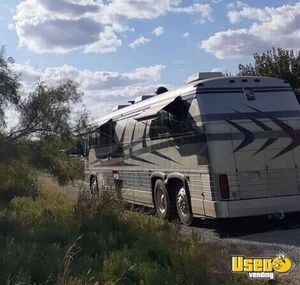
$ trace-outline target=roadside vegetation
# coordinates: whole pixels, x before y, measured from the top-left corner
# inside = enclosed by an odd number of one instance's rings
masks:
[[[181,234],[179,226],[160,221],[156,217],[127,210],[119,194],[112,191],[104,191],[99,197],[91,196],[82,191],[78,199],[68,194],[65,185],[71,184],[83,178],[83,165],[80,159],[70,157],[67,150],[72,149],[76,151],[81,148],[75,135],[86,127],[88,119],[80,100],[82,95],[77,84],[69,80],[61,82],[58,86],[48,86],[42,82],[37,82],[36,87],[30,94],[23,94],[19,80],[19,75],[13,73],[10,67],[13,59],[5,58],[4,48],[0,53],[0,252],[0,284],[8,285],[27,284],[87,285],[94,284],[188,284],[264,284],[249,279],[244,275],[233,275],[230,271],[231,256],[224,245],[199,243],[199,236]],[[279,50],[274,50],[261,57],[257,56],[255,65],[240,66],[240,74],[281,75],[283,79],[287,73],[283,70],[299,67],[299,56]],[[4,110],[9,107],[14,109],[20,118],[17,125],[7,129]],[[297,75],[292,82],[294,89],[299,89],[299,76]],[[270,67],[263,69],[264,61],[270,62]],[[277,61],[282,68],[273,69]],[[76,115],[71,113],[74,109],[79,110]]]
[[[107,190],[97,197],[91,197],[83,192],[77,200],[71,199],[61,186],[48,177],[35,181],[32,193],[28,191],[25,196],[12,198],[9,202],[2,202],[0,216],[0,284],[77,284],[200,284],[254,284],[244,276],[235,276],[230,273],[230,256],[224,247],[211,244],[200,244],[196,235],[184,235],[180,233],[180,226],[163,222],[155,217],[127,210],[119,195]]]

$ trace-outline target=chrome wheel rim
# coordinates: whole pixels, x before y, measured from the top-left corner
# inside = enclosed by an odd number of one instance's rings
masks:
[[[98,180],[94,179],[91,186],[91,192],[92,194],[96,194],[97,192],[97,181]]]
[[[177,195],[177,204],[180,211],[183,216],[187,216],[189,213],[188,199],[187,194],[185,188],[182,187],[179,191]]]
[[[160,187],[159,189],[158,187],[157,193],[157,197],[156,202],[157,200],[157,206],[159,210],[161,213],[165,213],[167,209],[166,210],[167,206],[167,200],[166,196]]]

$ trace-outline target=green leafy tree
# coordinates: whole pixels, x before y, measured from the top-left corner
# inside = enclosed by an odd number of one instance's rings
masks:
[[[296,52],[293,50],[288,50],[280,48],[276,49],[274,48],[271,50],[269,50],[261,54],[255,53],[254,56],[254,64],[240,64],[238,67],[239,71],[239,75],[256,76],[267,76],[280,78],[285,80],[289,82],[294,90],[299,101],[300,101],[300,52]]]
[[[74,82],[70,80],[66,80],[56,87],[48,87],[43,83],[39,83],[35,90],[29,94],[29,96],[18,105],[18,110],[20,114],[20,120],[18,125],[15,130],[9,133],[7,137],[8,142],[24,137],[29,137],[33,135],[36,137],[43,137],[50,134],[56,134],[62,136],[70,136],[73,132],[77,131],[76,128],[77,125],[76,120],[72,123],[72,110],[76,104],[80,103],[82,94],[78,89],[78,85]],[[79,118],[83,119],[84,117]]]
[[[19,82],[20,74],[14,74],[12,67],[13,60],[10,58],[6,58],[4,47],[0,51],[0,194],[7,193],[6,198],[25,191],[13,191],[13,189],[17,189],[16,184],[21,189],[27,189],[32,183],[32,169],[37,169],[49,172],[58,178],[59,182],[64,183],[77,179],[83,173],[82,166],[79,160],[71,160],[67,154],[59,151],[63,149],[72,149],[77,143],[75,136],[82,129],[86,127],[88,118],[84,108],[82,107],[81,100],[83,94],[80,90],[78,84],[71,80],[65,80],[54,86],[50,86],[43,82],[37,82],[36,86],[33,91],[29,92],[23,91]],[[14,127],[8,128],[5,119],[5,112],[7,108],[14,108],[17,114],[18,122]],[[20,175],[25,179],[21,180],[16,179],[15,174],[21,173],[21,169],[25,171]],[[15,183],[7,184],[10,181]],[[77,113],[73,111],[78,109]]]
[[[10,67],[13,62],[13,58],[5,58],[5,50],[3,46],[0,50],[0,131],[6,126],[4,109],[8,107],[11,104],[15,106],[19,104],[20,100],[20,96],[19,89],[20,85],[19,80],[19,76],[12,71]],[[0,137],[1,140],[1,134]]]
[[[46,136],[54,134],[63,137],[70,137],[75,133],[86,127],[88,118],[85,110],[81,104],[82,93],[79,89],[78,84],[71,80],[66,80],[55,86],[49,86],[43,82],[38,82],[36,88],[28,94],[21,94],[19,79],[20,75],[14,73],[11,68],[13,60],[5,57],[5,51],[3,47],[0,51],[0,148],[8,144],[15,143],[28,138],[42,138]],[[6,123],[5,118],[5,109],[10,106],[13,107],[18,114],[19,118],[18,124],[9,130],[5,130]],[[75,115],[73,110],[79,110]]]

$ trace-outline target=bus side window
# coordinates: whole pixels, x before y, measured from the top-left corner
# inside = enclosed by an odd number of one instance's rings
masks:
[[[88,139],[88,143],[89,147],[92,147],[93,144],[92,139],[92,134],[89,134]]]
[[[186,123],[185,120],[180,120],[174,116],[175,115],[170,114],[169,119],[169,126],[172,134],[173,133],[180,133],[185,132],[185,127]]]
[[[87,139],[87,140],[89,147],[91,147],[98,146],[100,143],[100,134],[98,132],[94,132],[90,134],[89,135]]]
[[[194,127],[193,126],[193,122],[191,122],[191,120],[187,118],[179,118],[176,116],[172,114],[169,114],[169,123],[170,133],[173,134],[181,134],[190,132],[195,131]]]
[[[92,133],[92,144],[93,146],[97,146],[97,132],[93,132],[95,133]]]
[[[109,125],[106,125],[97,130],[98,134],[97,143],[98,146],[107,146],[111,145],[114,141],[115,130],[115,126],[110,125],[112,124],[107,124]]]
[[[158,117],[152,120],[149,131],[149,135],[151,139],[155,139],[166,136],[169,132],[168,121],[169,123],[169,113],[163,110],[158,113]]]
[[[88,137],[84,137],[83,142],[83,156],[86,157],[89,155],[89,137],[87,136]]]
[[[191,118],[188,118],[184,116],[179,116],[169,113],[165,111],[161,111],[156,119],[152,120],[150,127],[149,134],[150,138],[152,139],[156,139],[168,136],[171,136],[181,134],[185,134],[193,132],[196,132],[195,126],[195,122],[193,122]]]

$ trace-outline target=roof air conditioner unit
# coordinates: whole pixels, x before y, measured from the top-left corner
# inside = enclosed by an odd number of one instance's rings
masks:
[[[189,77],[186,83],[188,84],[196,81],[210,78],[223,77],[224,77],[223,73],[221,72],[200,72],[195,74],[194,74]]]
[[[130,105],[118,105],[114,107],[112,111],[116,111],[126,107]]]
[[[143,95],[138,97],[137,97],[134,102],[135,104],[139,102],[143,101],[150,98],[154,96],[155,95]]]

